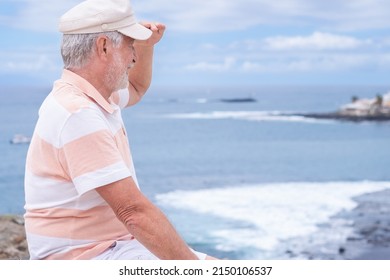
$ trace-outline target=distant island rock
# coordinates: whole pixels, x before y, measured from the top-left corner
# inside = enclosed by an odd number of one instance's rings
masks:
[[[334,112],[322,113],[311,113],[293,114],[296,115],[301,116],[309,118],[324,119],[332,119],[358,122],[363,121],[390,121],[390,92],[383,95],[378,94],[376,98],[370,99],[360,99],[356,96],[352,97],[352,102],[347,104],[343,106],[338,110]]]
[[[235,103],[244,102],[257,102],[257,100],[251,97],[246,97],[248,98],[228,98],[220,99],[221,102]]]

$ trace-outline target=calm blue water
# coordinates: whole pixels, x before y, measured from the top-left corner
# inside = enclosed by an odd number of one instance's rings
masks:
[[[311,112],[331,112],[349,101],[352,95],[373,98],[378,93],[386,93],[390,87],[270,87],[252,88],[153,88],[140,104],[122,113],[127,127],[139,182],[144,192],[163,209],[185,239],[194,247],[220,257],[245,259],[286,258],[286,250],[304,251],[306,246],[316,247],[323,253],[342,243],[351,231],[349,222],[330,218],[337,213],[355,207],[352,197],[364,193],[390,188],[390,174],[387,168],[390,164],[390,123],[355,123],[313,120],[294,117],[280,117],[278,113]],[[8,142],[14,134],[20,133],[31,136],[40,104],[51,87],[41,88],[2,88],[0,92],[5,97],[0,105],[0,151],[2,158],[0,169],[0,213],[23,213],[23,186],[24,162],[28,145],[12,145]],[[223,103],[220,98],[251,97],[258,99],[256,103]]]

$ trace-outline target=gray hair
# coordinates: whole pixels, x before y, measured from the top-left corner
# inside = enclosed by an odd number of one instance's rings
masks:
[[[119,47],[123,40],[123,35],[116,31],[99,33],[83,34],[64,34],[61,47],[61,53],[63,60],[65,69],[79,69],[85,66],[95,51],[94,46],[98,37],[102,35],[107,36],[113,43],[114,47]]]

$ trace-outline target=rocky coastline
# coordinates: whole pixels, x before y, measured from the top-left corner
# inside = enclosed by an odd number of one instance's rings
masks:
[[[305,252],[294,252],[300,255],[304,255],[306,259],[339,260],[390,260],[390,189],[387,190],[364,194],[353,198],[357,203],[356,207],[350,211],[342,211],[331,218],[338,220],[343,219],[351,228],[351,232],[346,239],[342,243],[329,245],[324,251],[320,252],[317,247],[308,248]]]
[[[29,257],[27,246],[26,237],[24,227],[24,220],[22,216],[14,215],[5,215],[0,217],[0,260],[19,260],[28,259]]]
[[[341,247],[341,252],[345,259],[375,260],[390,260],[390,190],[385,190],[356,197],[355,201],[359,204],[353,211],[342,214],[340,214],[353,221],[354,234],[347,239],[344,247]]]

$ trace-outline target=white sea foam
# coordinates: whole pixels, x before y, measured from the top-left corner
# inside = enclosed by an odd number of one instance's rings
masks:
[[[170,118],[183,119],[215,119],[213,120],[222,119],[232,119],[252,121],[265,121],[294,122],[317,123],[332,123],[332,120],[322,120],[311,118],[307,118],[302,116],[284,113],[277,111],[214,111],[210,112],[200,112],[180,114],[170,114],[166,116]]]
[[[322,241],[313,241],[313,244],[345,238],[347,233],[343,227],[347,226],[345,221],[329,219],[334,215],[343,210],[352,210],[356,205],[352,198],[365,193],[373,192],[390,188],[390,182],[376,182],[364,181],[362,182],[338,182],[316,183],[276,183],[251,186],[244,186],[197,190],[193,191],[177,191],[161,194],[156,197],[158,203],[167,207],[192,211],[198,214],[232,220],[231,227],[215,228],[211,225],[204,226],[219,243],[215,246],[219,249],[230,250],[239,250],[243,248],[255,248],[264,252],[271,252],[277,248],[283,240],[307,237],[319,231],[319,224],[334,223],[338,229],[332,229],[330,234],[316,234],[314,238],[320,238]],[[241,224],[247,226],[236,226]]]

